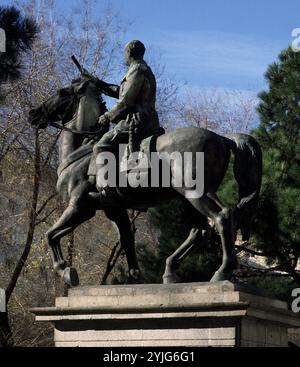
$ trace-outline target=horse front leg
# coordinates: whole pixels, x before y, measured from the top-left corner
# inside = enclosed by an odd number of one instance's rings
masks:
[[[79,225],[94,216],[96,210],[91,207],[84,206],[82,209],[79,205],[69,204],[59,219],[54,225],[46,234],[48,243],[51,249],[52,260],[53,262],[53,267],[55,271],[63,280],[67,284],[73,287],[79,285],[79,280],[77,272],[75,268],[68,267],[66,262],[63,257],[60,244],[61,239],[65,236],[70,233]]]
[[[118,229],[121,247],[124,249],[128,265],[128,283],[135,284],[141,283],[141,275],[136,255],[135,246],[135,242],[134,235],[129,217],[126,210],[118,208],[116,209],[106,209],[105,212],[106,216],[115,223]]]

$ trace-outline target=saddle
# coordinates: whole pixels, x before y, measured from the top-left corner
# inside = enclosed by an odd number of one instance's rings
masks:
[[[159,131],[153,135],[142,140],[139,146],[139,150],[132,150],[130,143],[126,144],[125,150],[121,162],[125,162],[127,159],[129,164],[128,166],[128,170],[134,169],[135,165],[131,158],[130,160],[130,155],[138,156],[140,154],[145,155],[147,159],[150,159],[152,152],[156,152],[156,142],[157,138],[165,132],[163,128],[159,133]],[[85,157],[89,155],[92,155],[93,151],[93,146],[95,143],[95,141],[91,141],[86,144],[82,146],[70,154],[67,158],[58,168],[58,176],[67,168],[71,165]],[[114,154],[119,154],[116,150]]]
[[[135,169],[138,165],[139,170],[143,169],[147,170],[149,168],[146,162],[150,162],[151,158],[151,153],[156,152],[156,141],[159,136],[165,133],[165,130],[162,128],[158,128],[152,135],[146,138],[139,142],[133,141],[130,139],[128,144],[127,144],[122,158],[120,162],[120,172],[128,172]],[[145,166],[142,165],[144,161]]]
[[[124,153],[120,161],[116,156],[116,174],[117,178],[116,187],[105,187],[98,193],[88,193],[94,199],[101,199],[102,204],[107,203],[110,205],[114,205],[114,203],[120,203],[120,199],[124,204],[136,196],[133,187],[128,186],[124,187],[120,184],[120,179],[124,182],[128,182],[128,178],[130,174],[135,174],[140,177],[142,176],[148,180],[150,175],[149,174],[151,166],[149,164],[151,161],[151,155],[156,152],[156,141],[159,136],[163,134],[161,129],[159,134],[152,135],[142,140],[139,146],[139,151],[132,152],[132,148],[130,143],[126,145]],[[139,208],[140,211],[147,211],[147,208]],[[91,165],[89,168],[89,173],[90,171]],[[100,176],[100,182],[102,181]]]

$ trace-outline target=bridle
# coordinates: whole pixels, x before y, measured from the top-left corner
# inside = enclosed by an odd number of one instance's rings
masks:
[[[67,131],[72,133],[75,134],[80,135],[93,136],[102,134],[102,133],[104,129],[103,127],[99,127],[101,128],[97,130],[92,132],[90,131],[78,131],[55,122],[50,122],[49,125],[51,125],[51,126],[59,129],[63,131]]]
[[[45,116],[47,116],[48,112],[45,106],[45,102],[41,103],[41,107],[43,115],[41,123],[39,125],[45,122],[49,125],[63,131],[67,131],[78,135],[92,136],[101,135],[106,127],[102,126],[97,130],[95,131],[84,131],[86,130],[79,131],[75,130],[64,125],[56,122],[53,122],[46,120]],[[67,112],[69,108],[73,102],[70,102],[70,103],[66,109]],[[62,120],[63,122],[63,118],[62,116]]]

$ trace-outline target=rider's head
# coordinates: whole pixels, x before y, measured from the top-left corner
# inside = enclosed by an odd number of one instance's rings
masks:
[[[143,57],[145,53],[145,47],[143,43],[137,40],[133,40],[133,41],[128,42],[125,47],[125,61],[128,66],[134,61],[143,60]]]

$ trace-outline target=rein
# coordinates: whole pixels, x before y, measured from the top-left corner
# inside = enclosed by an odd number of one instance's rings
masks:
[[[70,132],[74,134],[81,135],[92,136],[101,135],[103,132],[104,127],[99,127],[101,128],[95,131],[78,131],[71,128],[69,128],[61,124],[59,124],[55,122],[48,122],[51,126],[61,130]],[[43,102],[41,106],[44,114],[45,116],[47,113],[44,103]]]
[[[91,136],[100,135],[103,131],[103,127],[97,130],[92,132],[90,131],[78,131],[71,128],[69,128],[65,126],[54,122],[50,122],[50,125],[53,127],[57,128],[61,130],[66,131],[79,135],[84,135]]]

